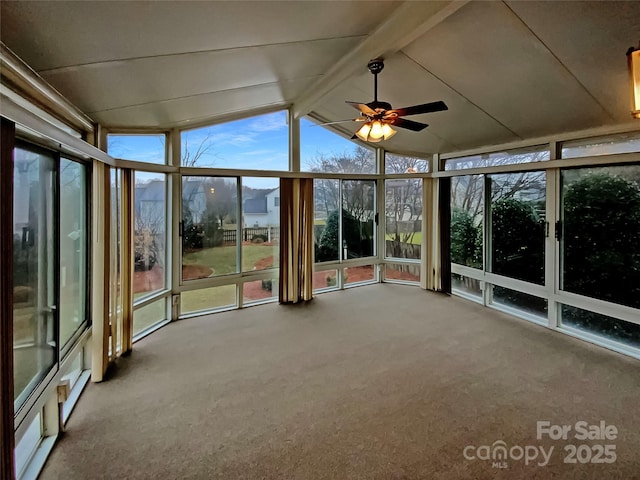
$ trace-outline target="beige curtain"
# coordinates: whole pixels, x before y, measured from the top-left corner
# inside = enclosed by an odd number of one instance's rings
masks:
[[[312,299],[313,261],[313,179],[309,178],[281,178],[280,183],[280,226],[281,230],[280,241],[280,264],[279,297],[280,303],[295,303]]]

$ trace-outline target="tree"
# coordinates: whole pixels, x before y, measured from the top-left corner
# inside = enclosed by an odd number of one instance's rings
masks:
[[[422,231],[422,179],[390,179],[385,182],[385,209],[387,244],[387,255],[400,258],[420,258],[420,245],[413,245],[413,240],[416,233]]]
[[[308,165],[311,172],[335,173],[371,173],[375,172],[375,155],[373,150],[367,149],[361,146],[356,146],[352,153],[346,151],[340,154],[336,154],[326,155],[322,153],[310,161]]]
[[[485,214],[485,186],[490,185],[491,214],[492,222],[496,221],[496,207],[498,216],[507,214],[505,201],[512,200],[519,202],[523,202],[529,206],[524,209],[528,212],[533,207],[540,228],[543,227],[544,216],[545,172],[521,172],[514,173],[483,175],[464,175],[452,178],[451,185],[451,199],[452,213],[457,210],[466,212],[471,220],[476,232],[475,240],[479,254],[479,261],[474,262],[479,269],[482,264],[482,231]],[[505,164],[512,163],[510,156],[505,153],[500,157],[492,160],[492,164]],[[510,212],[520,221],[525,221],[530,213],[522,212],[520,216],[515,212]],[[452,228],[452,250],[454,247],[454,232]],[[499,255],[500,261],[506,261],[506,257]],[[514,237],[513,241],[518,243],[522,240]],[[502,221],[498,219],[499,227],[502,227]],[[462,242],[462,237],[456,240]],[[462,251],[467,247],[461,246]],[[515,207],[517,203],[509,205]],[[491,248],[496,248],[494,243]],[[494,263],[496,258],[494,254]]]
[[[342,182],[343,194],[341,199],[339,181],[321,181],[315,183],[315,197],[322,200],[326,205],[336,206],[341,205],[359,218],[368,215],[372,212],[373,195],[368,185],[374,183],[369,181],[362,182],[358,181]],[[328,156],[321,154],[309,163],[311,172],[338,173],[367,173],[375,171],[375,156],[371,150],[358,146],[352,153],[345,152]],[[327,212],[332,211],[326,208]]]
[[[362,222],[352,215],[349,211],[342,209],[342,235],[343,247],[346,248],[346,254],[348,258],[355,258],[372,255],[373,235],[373,226],[372,222]],[[316,262],[330,261],[339,259],[339,232],[340,212],[336,210],[329,215],[326,226],[321,235],[316,248]]]
[[[212,133],[207,133],[201,140],[194,145],[189,140],[189,134],[182,135],[181,140],[182,145],[181,165],[185,167],[206,166],[213,166],[213,163],[206,165],[201,164],[201,159],[206,155],[213,156],[211,152],[214,146]]]
[[[162,265],[164,254],[164,242],[166,214],[165,182],[161,180],[153,180],[148,183],[136,183],[136,196],[141,195],[142,199],[136,200],[136,208],[134,224],[134,258],[136,271],[150,270],[157,264]],[[143,194],[143,190],[148,190],[151,193]]]
[[[396,174],[417,173],[422,171],[426,171],[425,166],[427,160],[419,158],[401,155],[386,153],[385,156],[385,172],[389,174]]]

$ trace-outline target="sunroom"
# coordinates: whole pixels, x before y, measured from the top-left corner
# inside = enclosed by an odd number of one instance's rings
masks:
[[[108,380],[108,369],[167,324],[250,307],[258,322],[265,304],[296,304],[330,292],[392,284],[451,295],[635,359],[640,358],[640,123],[636,95],[640,98],[639,2],[359,2],[2,2],[2,157],[0,165],[2,272],[1,294],[2,478],[36,478],[87,383]],[[394,133],[375,136],[372,129],[380,118]]]

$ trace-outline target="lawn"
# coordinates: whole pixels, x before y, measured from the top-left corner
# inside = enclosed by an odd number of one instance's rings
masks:
[[[412,237],[410,241],[410,244],[416,245],[420,245],[422,242],[422,233],[420,232],[415,232]],[[394,240],[394,235],[392,234],[386,234],[386,240]],[[400,234],[400,238],[401,240],[404,238],[405,234]]]
[[[203,249],[199,251],[185,254],[183,258],[183,265],[203,265],[212,268],[215,275],[222,275],[237,272],[236,263],[236,246],[226,246]],[[276,263],[278,261],[279,249],[279,245],[265,244],[242,244],[242,271],[253,271],[260,261],[266,261],[269,257],[273,256]]]

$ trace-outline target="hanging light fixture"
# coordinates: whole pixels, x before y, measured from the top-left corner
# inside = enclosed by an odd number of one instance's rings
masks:
[[[363,124],[361,128],[356,132],[356,136],[362,140],[374,143],[380,142],[382,140],[386,140],[392,137],[396,132],[389,124],[376,120],[370,121]]]
[[[640,46],[638,49],[631,47],[627,52],[629,70],[630,74],[631,95],[632,101],[632,116],[635,118],[640,118]]]

